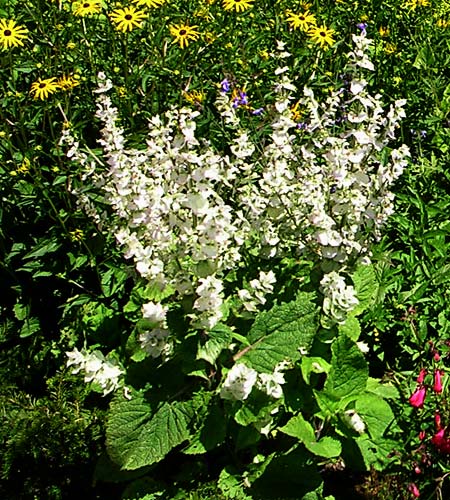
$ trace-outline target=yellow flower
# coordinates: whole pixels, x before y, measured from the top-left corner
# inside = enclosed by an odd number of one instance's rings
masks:
[[[289,24],[292,29],[299,29],[306,32],[312,27],[316,25],[316,19],[314,15],[307,10],[304,13],[296,14],[290,11],[287,12],[288,15],[287,20]]]
[[[446,20],[441,18],[436,21],[436,25],[440,28],[446,28],[450,26],[450,21]]]
[[[74,14],[82,17],[99,13],[101,12],[101,0],[83,0],[74,4]]]
[[[68,91],[79,85],[79,76],[67,75],[68,76],[63,75],[65,76],[60,77],[57,82],[60,88],[64,91]]]
[[[308,34],[315,43],[319,44],[322,49],[325,49],[334,44],[334,40],[332,37],[335,32],[334,30],[328,28],[324,25],[320,26],[316,26],[311,28],[308,32]]]
[[[407,8],[411,10],[416,10],[418,6],[425,7],[430,6],[430,4],[429,0],[406,0],[402,5],[403,8]]]
[[[174,43],[178,42],[182,49],[188,46],[190,40],[195,41],[199,38],[199,32],[195,30],[198,26],[189,26],[185,24],[181,24],[177,25],[169,25],[170,34],[175,38]]]
[[[73,42],[68,42],[66,46],[67,49],[72,50],[75,48],[76,48],[76,44]]]
[[[123,32],[132,31],[135,27],[142,28],[142,22],[148,15],[142,11],[137,10],[132,6],[121,9],[117,9],[110,14],[110,17],[116,25],[116,29]]]
[[[378,30],[380,37],[384,38],[389,36],[390,35],[390,31],[388,27],[380,26],[379,30]]]
[[[43,100],[48,98],[49,95],[55,93],[59,89],[59,85],[54,77],[47,79],[39,79],[31,85],[30,93],[34,93],[34,99],[39,99]]]
[[[2,45],[2,49],[5,50],[12,47],[23,46],[23,40],[26,40],[28,31],[25,27],[15,24],[17,23],[13,20],[0,19],[0,45]]]
[[[397,47],[395,44],[391,43],[386,43],[384,50],[386,54],[390,55],[396,52],[397,51]]]
[[[135,3],[139,6],[144,6],[148,7],[155,8],[162,6],[166,1],[167,0],[132,0],[134,4]]]
[[[251,7],[251,3],[255,0],[223,0],[222,4],[224,9],[227,10],[234,10],[237,12],[243,12],[249,8]]]
[[[189,92],[183,91],[183,97],[190,103],[194,105],[197,104],[201,104],[205,98],[205,93],[201,91],[193,90]]]
[[[300,102],[299,100],[296,104],[290,107],[290,108],[292,120],[296,122],[299,122],[302,117],[303,113],[299,110]]]
[[[25,174],[29,172],[31,163],[29,159],[28,158],[24,158],[24,159],[22,162],[20,167],[18,167],[17,172],[20,173]]]
[[[75,242],[76,241],[80,241],[84,239],[84,231],[80,229],[76,229],[74,230],[69,232],[70,239]]]

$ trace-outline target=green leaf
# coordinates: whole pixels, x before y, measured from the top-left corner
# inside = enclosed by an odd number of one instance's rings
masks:
[[[345,323],[338,325],[338,329],[339,333],[343,333],[351,339],[356,342],[360,336],[361,330],[360,324],[358,320],[355,316],[351,315],[346,318]]]
[[[22,321],[26,319],[28,317],[29,313],[29,306],[21,303],[16,303],[13,307],[14,314],[17,319]]]
[[[330,369],[331,365],[326,361],[322,358],[318,357],[308,357],[304,356],[301,361],[301,370],[303,378],[307,384],[310,384],[310,377],[311,373],[328,373]]]
[[[311,424],[306,421],[300,413],[290,419],[285,426],[281,427],[279,430],[284,433],[290,436],[298,439],[303,442],[308,441],[314,441],[315,437],[314,430]]]
[[[367,391],[371,392],[380,396],[385,399],[400,399],[400,394],[398,388],[391,383],[381,383],[379,379],[376,379],[369,377],[367,384]]]
[[[40,257],[49,253],[53,253],[57,251],[61,247],[61,243],[57,241],[51,241],[45,239],[37,244],[32,251],[27,254],[22,258],[25,260]]]
[[[342,450],[341,444],[338,440],[328,436],[325,436],[317,442],[315,435],[314,430],[311,424],[304,420],[303,416],[300,414],[291,418],[285,426],[278,429],[282,432],[292,437],[299,439],[312,454],[327,458],[336,457],[340,455]]]
[[[352,278],[359,303],[352,311],[352,315],[358,315],[365,311],[373,302],[378,289],[378,283],[374,269],[372,265],[360,265],[352,276]]]
[[[373,468],[379,471],[384,470],[389,463],[396,459],[395,456],[391,452],[399,446],[399,442],[394,440],[382,439],[375,440],[371,439],[366,435],[359,437],[355,440],[363,458],[366,471],[373,467]]]
[[[301,293],[295,301],[273,307],[270,311],[259,313],[248,335],[248,339],[251,345],[244,350],[241,357],[254,369],[263,373],[272,373],[276,365],[286,359],[294,361],[301,357],[300,350],[309,351],[318,328],[318,308],[312,301],[314,294]]]
[[[324,392],[333,398],[337,399],[341,399],[351,395],[358,394],[365,391],[368,378],[368,368],[367,363],[363,354],[354,342],[348,337],[341,333],[332,345],[332,353],[331,368],[324,386]]]
[[[374,439],[382,437],[385,431],[394,419],[394,415],[388,403],[380,397],[374,394],[367,393],[358,398],[355,403],[355,409],[366,425],[370,436]]]
[[[218,486],[221,491],[228,499],[239,500],[251,500],[251,498],[244,492],[243,479],[229,466],[221,471],[218,481]]]
[[[31,318],[26,319],[20,330],[19,334],[21,338],[25,338],[30,336],[37,332],[41,330],[39,319],[35,317],[31,317]]]
[[[202,425],[191,441],[190,445],[182,451],[186,454],[202,454],[215,448],[224,442],[226,435],[226,420],[220,408],[217,404],[214,404],[209,407],[208,413]]]
[[[193,418],[192,402],[185,402],[165,403],[152,415],[150,406],[142,396],[136,396],[131,400],[127,400],[122,397],[118,397],[112,401],[106,431],[107,450],[112,459],[125,470],[132,470],[155,463],[163,459],[171,449],[188,439],[190,434],[188,428]]]
[[[197,359],[202,359],[213,365],[214,365],[222,350],[228,348],[229,345],[232,339],[232,329],[225,325],[219,324],[207,333],[208,339],[204,345],[199,346],[197,354]]]

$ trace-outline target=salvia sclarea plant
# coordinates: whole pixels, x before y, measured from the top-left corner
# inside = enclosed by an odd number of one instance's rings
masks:
[[[82,166],[82,187],[73,191],[81,207],[94,219],[100,230],[113,233],[126,258],[133,259],[139,278],[125,312],[137,323],[123,350],[106,357],[88,347],[68,353],[70,365],[105,394],[115,390],[107,425],[107,442],[110,458],[127,471],[158,463],[175,447],[190,456],[234,448],[220,475],[218,484],[225,492],[234,487],[234,498],[258,498],[259,491],[289,498],[290,487],[298,499],[314,490],[320,499],[323,485],[316,464],[331,461],[338,467],[384,467],[394,442],[388,433],[394,416],[386,399],[398,397],[395,388],[369,377],[365,356],[368,346],[359,341],[360,327],[357,317],[376,300],[376,275],[370,263],[370,244],[380,236],[380,230],[393,209],[392,185],[408,162],[408,147],[389,148],[404,113],[402,99],[384,110],[381,95],[371,95],[364,74],[374,69],[369,57],[371,42],[364,31],[353,37],[353,49],[347,54],[346,84],[320,104],[311,88],[304,87],[301,97],[289,74],[289,54],[280,41],[273,56],[280,62],[276,85],[269,134],[259,139],[242,121],[239,107],[247,105],[245,93],[231,93],[229,81],[223,80],[215,105],[231,140],[222,150],[197,132],[198,110],[173,107],[149,120],[149,130],[142,148],[128,148],[118,113],[108,94],[113,82],[100,73],[96,114],[103,126],[99,142],[104,152],[100,156],[83,147],[67,126],[60,141],[68,148],[68,157]],[[294,300],[278,304],[274,292],[284,262],[305,258],[321,269],[316,292],[298,287]],[[109,210],[104,210],[88,196],[90,191],[101,194]],[[248,262],[259,262],[265,270],[250,268]],[[301,124],[293,110],[302,109]],[[246,458],[235,461],[241,451]]]

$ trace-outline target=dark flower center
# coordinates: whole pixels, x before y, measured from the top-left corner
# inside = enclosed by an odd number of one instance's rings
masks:
[[[132,15],[128,14],[129,15],[125,15],[125,19],[128,21],[132,20],[133,16],[132,18]]]
[[[187,31],[185,29],[181,29],[179,32],[179,35],[182,36],[186,35]]]
[[[90,6],[90,4],[88,3],[84,3],[83,6],[85,8],[89,8]]]
[[[42,89],[46,87],[46,84],[44,83],[40,83],[39,85],[39,89],[40,88]]]
[[[7,36],[7,37],[12,35],[12,34],[11,30],[7,29],[5,29],[3,34],[5,35],[3,36]]]
[[[322,31],[318,34],[322,37],[326,37],[326,33],[323,31]]]

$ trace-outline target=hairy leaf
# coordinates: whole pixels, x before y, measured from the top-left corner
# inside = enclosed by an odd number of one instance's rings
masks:
[[[336,399],[340,399],[363,392],[366,388],[368,377],[368,368],[367,363],[363,354],[357,346],[355,342],[345,335],[341,333],[332,345],[332,353],[331,368],[324,387],[324,392]]]
[[[185,402],[165,403],[152,415],[150,405],[140,396],[128,401],[122,397],[112,402],[106,430],[107,448],[112,459],[125,470],[132,470],[161,461],[171,449],[186,440],[190,435],[188,427],[193,417],[192,402]]]
[[[318,327],[318,308],[312,301],[315,295],[302,292],[295,301],[273,307],[270,311],[259,314],[250,331],[248,337],[250,345],[241,356],[251,367],[259,372],[272,373],[276,365],[285,359],[296,360],[301,356],[300,350],[309,351]]]

